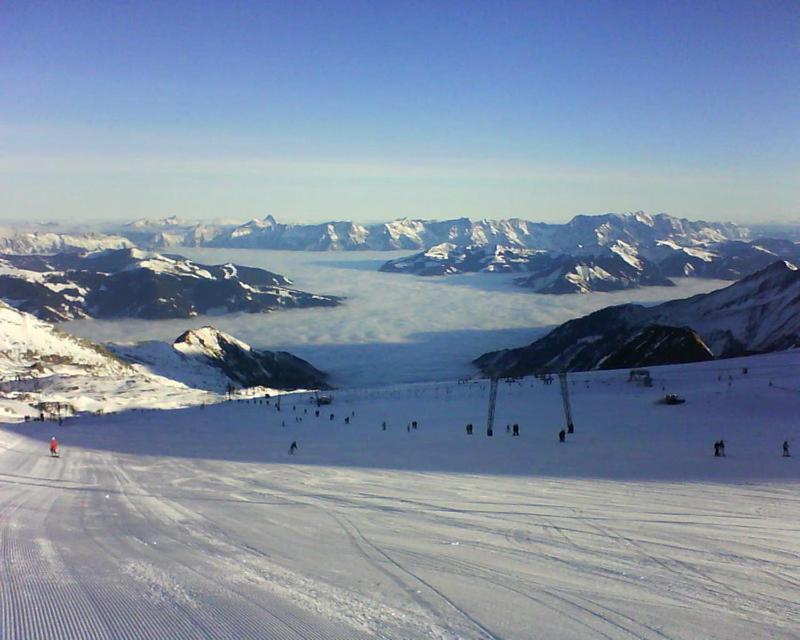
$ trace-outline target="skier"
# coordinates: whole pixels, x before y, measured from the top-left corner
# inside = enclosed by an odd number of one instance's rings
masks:
[[[720,457],[720,445],[719,441],[715,441],[714,446],[714,456],[716,457]]]
[[[789,445],[788,441],[784,441],[782,446],[783,450],[783,457],[790,457],[789,446]]]
[[[51,457],[58,457],[58,443],[55,436],[52,436],[50,442],[50,451]]]
[[[519,436],[519,425],[516,423],[514,423],[512,429],[512,436]]]
[[[725,451],[725,444],[723,439],[720,439],[719,444],[719,450],[721,458],[726,456]]]
[[[559,442],[563,443],[565,440],[566,433],[564,429],[563,429],[559,432],[558,436],[559,438]]]
[[[290,455],[294,455],[295,451],[297,450],[297,446],[296,441],[293,441],[290,446],[289,451],[289,453]]]

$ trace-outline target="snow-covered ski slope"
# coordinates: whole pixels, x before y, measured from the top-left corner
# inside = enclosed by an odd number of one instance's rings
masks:
[[[307,395],[284,396],[281,405],[237,402],[172,411],[139,411],[69,420],[61,428],[45,422],[0,428],[0,639],[331,638],[675,639],[792,638],[800,637],[800,457],[781,458],[781,443],[789,439],[800,453],[800,352],[786,352],[745,359],[651,369],[656,384],[650,389],[628,384],[626,370],[574,375],[570,385],[577,432],[560,445],[555,435],[562,425],[559,387],[530,379],[500,385],[494,438],[484,436],[487,382],[414,385],[338,392],[317,418]],[[54,432],[62,443],[62,458],[50,459],[46,442]],[[687,399],[679,406],[660,405],[662,387]],[[712,444],[725,439],[727,458],[714,458]],[[521,425],[519,439],[505,433],[508,423]],[[472,437],[464,434],[467,421],[476,425]],[[290,442],[298,442],[297,455],[288,456]]]

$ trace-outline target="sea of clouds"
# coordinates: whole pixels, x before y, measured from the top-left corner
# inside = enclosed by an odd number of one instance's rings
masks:
[[[377,269],[384,262],[410,252],[368,252],[330,253],[181,248],[178,252],[200,263],[215,264],[228,262],[265,268],[286,275],[301,290],[343,296],[347,299],[341,307],[282,311],[265,314],[237,314],[166,321],[118,320],[111,321],[81,320],[64,324],[66,331],[101,342],[128,342],[153,339],[172,341],[186,329],[212,325],[259,348],[290,351],[331,374],[332,384],[339,386],[368,386],[421,381],[450,380],[476,373],[469,361],[487,351],[529,344],[551,326],[609,305],[628,302],[653,303],[707,291],[731,284],[723,281],[684,279],[675,287],[650,287],[623,292],[557,296],[533,294],[512,285],[513,275],[475,274],[424,278],[411,275],[380,273]]]

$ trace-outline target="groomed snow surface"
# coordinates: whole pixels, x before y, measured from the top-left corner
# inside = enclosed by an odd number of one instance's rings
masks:
[[[797,436],[800,395],[800,352],[653,370],[654,388],[636,387],[623,371],[576,375],[571,386],[577,432],[559,445],[556,434],[563,424],[559,386],[530,379],[500,385],[495,437],[484,435],[487,382],[423,384],[338,392],[317,418],[309,394],[284,396],[278,412],[273,403],[237,402],[174,411],[139,411],[70,420],[63,425],[28,423],[0,428],[0,635],[1,639],[376,638],[614,638],[668,639],[797,638],[800,633],[800,469],[797,458],[781,458],[781,443]],[[661,406],[662,387],[687,398],[684,405]],[[50,459],[46,442],[54,432],[62,443],[62,458]],[[712,444],[725,439],[727,458],[714,458]],[[506,423],[521,425],[519,439],[506,433]],[[476,425],[472,437],[464,434],[467,421]],[[293,439],[299,447],[294,457],[287,453]]]

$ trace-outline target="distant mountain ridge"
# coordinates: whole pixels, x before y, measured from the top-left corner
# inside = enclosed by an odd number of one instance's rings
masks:
[[[14,254],[18,255],[39,254],[49,254],[116,249],[129,249],[135,246],[131,240],[121,235],[91,232],[92,233],[65,233],[34,231],[23,231],[21,232],[7,232],[0,235],[0,254]]]
[[[735,280],[755,272],[778,259],[784,259],[800,263],[800,245],[788,240],[766,238],[747,240],[747,230],[731,225],[692,223],[662,215],[651,217],[640,214],[610,215],[606,216],[578,217],[543,240],[535,248],[493,244],[460,245],[453,243],[442,243],[415,255],[388,261],[381,267],[382,271],[426,276],[478,272],[513,272],[525,275],[516,280],[516,284],[537,293],[559,294],[617,290],[656,285],[672,286],[670,278],[695,277]]]
[[[21,237],[6,238],[10,253],[47,253],[60,246],[75,252],[81,244],[119,245],[120,241],[153,251],[179,246],[304,251],[418,250],[416,254],[384,263],[381,271],[429,276],[476,272],[515,272],[521,275],[515,284],[536,293],[562,294],[620,290],[654,285],[672,286],[671,277],[697,277],[735,280],[754,272],[778,258],[800,263],[800,245],[786,239],[752,238],[749,229],[730,223],[695,221],[662,214],[652,215],[640,212],[579,215],[562,224],[534,222],[517,218],[495,220],[459,218],[447,220],[400,219],[385,223],[361,224],[350,221],[336,221],[314,224],[283,224],[270,215],[240,224],[229,222],[202,223],[174,216],[161,219],[144,218],[121,226],[108,227],[112,235],[68,239],[67,235],[45,234],[51,240],[33,244]]]
[[[795,265],[782,261],[777,262],[723,289],[649,307],[631,304],[608,307],[583,317],[568,321],[528,346],[483,354],[473,362],[480,370],[490,375],[517,376],[543,372],[576,371],[609,368],[613,366],[633,366],[690,362],[703,358],[706,351],[709,357],[722,358],[781,350],[800,346],[800,272]]]
[[[75,254],[71,253],[42,256],[0,255],[0,297],[13,306],[45,320],[58,321],[86,317],[104,318],[125,317],[150,319],[187,318],[201,314],[238,311],[252,313],[289,308],[339,305],[340,298],[313,294],[291,288],[291,282],[283,276],[261,269],[230,264],[216,265],[202,265],[181,257],[146,253],[135,248]]]
[[[312,224],[280,223],[271,215],[239,224],[221,224],[199,223],[172,217],[159,220],[143,219],[115,228],[115,232],[128,238],[140,247],[157,249],[172,246],[201,246],[235,248],[329,251],[426,249],[445,242],[461,246],[501,245],[518,248],[527,248],[574,254],[585,250],[590,253],[594,246],[609,246],[618,240],[637,245],[652,243],[654,238],[670,237],[683,244],[716,242],[728,239],[748,239],[748,230],[731,223],[696,222],[663,214],[651,215],[641,212],[617,214],[579,215],[564,224],[535,222],[516,218],[493,220],[471,220],[465,217],[441,221],[403,218],[384,223],[362,224],[350,221],[334,221]]]

